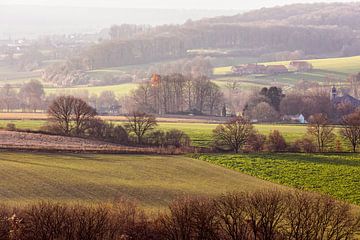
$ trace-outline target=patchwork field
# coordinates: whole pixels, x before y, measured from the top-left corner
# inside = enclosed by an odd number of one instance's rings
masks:
[[[301,189],[305,189],[328,194],[340,199],[356,204],[360,205],[360,155],[356,154],[346,154],[342,155],[334,154],[328,154],[324,155],[316,154],[252,154],[248,155],[206,155],[198,156],[199,159],[221,166],[274,182]]]
[[[225,85],[229,81],[239,80],[241,88],[262,87],[274,84],[279,85],[284,87],[293,85],[302,80],[315,81],[320,83],[324,83],[330,80],[339,84],[343,84],[350,74],[356,73],[360,71],[360,56],[354,56],[356,57],[336,58],[321,59],[305,60],[313,64],[314,70],[310,72],[300,73],[289,73],[270,76],[271,75],[254,75],[237,77],[235,76],[224,76],[232,73],[231,70],[231,66],[214,68],[214,75],[217,77],[215,82]],[[273,64],[289,65],[291,61],[284,61],[282,62],[268,62],[262,64],[268,65]]]
[[[156,156],[134,155],[110,155],[40,154],[0,152],[0,202],[11,204],[23,204],[40,200],[47,200],[71,203],[81,201],[85,203],[93,203],[101,201],[112,201],[120,197],[133,199],[149,209],[161,208],[179,195],[209,195],[213,196],[232,191],[240,191],[257,190],[265,188],[274,188],[280,186],[247,175],[191,158],[180,156]]]

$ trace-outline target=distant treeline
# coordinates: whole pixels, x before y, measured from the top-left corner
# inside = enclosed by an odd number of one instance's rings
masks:
[[[195,22],[189,21],[182,25],[167,25],[151,28],[147,26],[135,26],[127,25],[113,26],[110,31],[111,40],[100,43],[91,47],[82,54],[84,58],[88,68],[111,67],[132,64],[138,64],[184,57],[189,49],[217,48],[236,49],[235,54],[258,56],[273,52],[301,50],[308,55],[320,55],[334,53],[341,55],[352,55],[360,53],[360,45],[358,29],[360,16],[360,4],[356,3],[348,4],[324,4],[302,5],[292,5],[279,8],[264,9],[230,17],[207,19]]]

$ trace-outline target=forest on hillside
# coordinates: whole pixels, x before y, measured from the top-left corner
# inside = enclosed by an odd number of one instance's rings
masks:
[[[228,49],[227,55],[240,56],[258,56],[284,51],[301,51],[306,56],[323,56],[330,55],[347,56],[360,54],[360,3],[349,3],[343,4],[336,3],[332,4],[300,4],[271,8],[266,8],[229,17],[222,17],[205,19],[198,21],[188,21],[182,25],[166,25],[155,27],[132,25],[125,25],[113,26],[110,30],[111,40],[104,41],[85,50],[82,55],[85,60],[85,68],[92,69],[102,67],[110,67],[134,64],[148,63],[158,61],[181,58],[187,56],[188,51],[194,49]]]

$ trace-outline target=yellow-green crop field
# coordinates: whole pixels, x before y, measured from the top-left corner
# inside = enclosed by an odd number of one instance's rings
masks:
[[[279,186],[265,181],[202,161],[183,156],[157,156],[133,155],[58,154],[20,153],[0,152],[0,202],[12,205],[19,205],[39,201],[52,201],[64,203],[101,203],[114,201],[118,198],[126,198],[136,201],[148,209],[158,209],[164,207],[171,201],[178,197],[185,195],[195,195],[216,196],[226,192],[257,190],[267,188],[274,188]]]

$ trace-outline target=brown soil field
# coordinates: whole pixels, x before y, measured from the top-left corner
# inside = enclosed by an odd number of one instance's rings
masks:
[[[53,152],[68,152],[91,153],[119,153],[142,154],[181,154],[183,150],[177,149],[167,149],[139,147],[133,147],[120,145],[93,140],[71,137],[48,135],[36,133],[18,132],[0,130],[0,150],[36,151]]]

